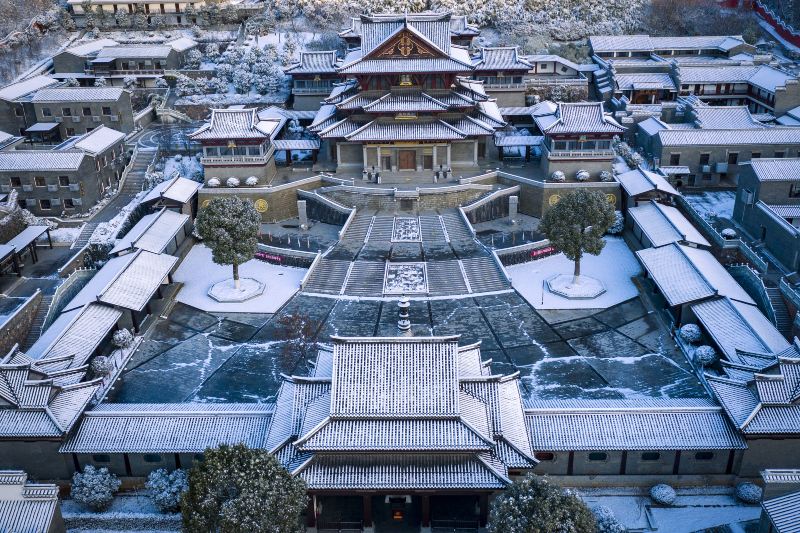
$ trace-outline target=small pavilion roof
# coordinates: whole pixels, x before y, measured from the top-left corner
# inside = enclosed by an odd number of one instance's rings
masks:
[[[627,211],[651,243],[654,248],[677,242],[684,242],[706,247],[710,247],[710,244],[694,226],[675,208],[653,201],[630,209]]]
[[[198,140],[258,139],[267,139],[278,126],[278,120],[260,120],[255,109],[213,109],[210,121],[195,131],[189,134],[189,137]]]
[[[190,219],[189,215],[179,213],[163,208],[161,211],[146,215],[121,239],[117,243],[109,253],[114,254],[127,250],[140,249],[159,254],[165,251],[167,247],[184,227]]]
[[[170,200],[179,203],[184,204],[191,200],[191,199],[202,186],[202,183],[179,176],[164,181],[156,185],[145,197],[141,203],[148,203],[163,199]]]
[[[654,191],[660,191],[675,196],[679,195],[678,191],[661,175],[638,167],[637,168],[617,175],[616,179],[622,186],[629,196],[634,197],[646,193]]]
[[[540,130],[547,134],[576,133],[623,133],[626,129],[604,112],[602,102],[590,103],[559,103],[556,112],[552,115],[537,116],[533,118]]]
[[[507,47],[486,47],[482,48],[480,54],[474,59],[473,64],[477,71],[509,71],[518,70],[527,71],[533,68],[532,64],[519,54],[519,48],[514,46]]]

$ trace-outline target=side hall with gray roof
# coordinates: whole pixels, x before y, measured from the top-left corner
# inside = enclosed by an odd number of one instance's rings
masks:
[[[65,525],[61,515],[59,504],[59,487],[54,484],[35,483],[28,480],[28,473],[18,470],[0,470],[0,531],[12,533],[64,533]]]
[[[759,159],[743,165],[735,200],[732,219],[754,240],[759,240],[770,254],[789,272],[800,269],[800,158],[787,158],[785,159]]]

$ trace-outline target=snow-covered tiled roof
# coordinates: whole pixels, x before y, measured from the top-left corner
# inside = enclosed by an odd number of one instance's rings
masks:
[[[472,66],[452,57],[445,58],[420,58],[398,59],[358,59],[350,63],[343,64],[337,71],[341,74],[397,73],[418,72],[446,72],[467,73],[472,71]]]
[[[662,175],[637,167],[638,168],[616,175],[616,180],[618,181],[629,196],[634,197],[649,192],[658,191],[677,196],[680,194]]]
[[[134,46],[130,45],[113,46],[106,47],[99,51],[96,57],[106,59],[142,58],[145,59],[166,59],[173,50],[172,46],[166,45],[138,45]]]
[[[729,360],[737,361],[736,351],[741,350],[764,353],[774,353],[783,350],[789,346],[788,342],[755,306],[726,298],[718,298],[691,305],[692,311],[708,333]]]
[[[319,139],[277,139],[271,142],[276,150],[320,150],[320,143]]]
[[[187,37],[181,37],[171,41],[164,43],[169,46],[175,50],[179,52],[184,52],[193,48],[199,44],[192,39]]]
[[[618,51],[623,52],[629,51],[648,52],[663,50],[716,50],[726,52],[738,46],[746,44],[742,36],[683,36],[651,37],[647,35],[637,34],[639,35],[605,35],[588,37],[593,53]]]
[[[681,85],[729,83],[748,83],[774,93],[778,87],[784,87],[789,80],[798,80],[794,75],[767,65],[754,66],[750,65],[731,65],[709,66],[682,66],[678,74]]]
[[[98,296],[99,301],[111,305],[135,311],[141,311],[149,301],[158,288],[177,262],[178,258],[165,254],[157,254],[143,250],[138,250],[134,258]]]
[[[0,171],[43,171],[78,170],[86,154],[79,150],[10,150],[8,151],[0,151]]]
[[[60,449],[61,453],[202,453],[206,448],[226,444],[243,443],[253,448],[262,448],[273,410],[273,405],[253,404],[214,404],[185,403],[181,404],[102,404],[90,411],[86,412],[77,429],[64,443]]]
[[[228,109],[212,109],[212,114],[209,122],[202,126],[197,130],[189,134],[189,137],[197,140],[214,139],[266,139],[273,133],[278,126],[279,120],[259,120],[255,109],[246,109],[230,108]]]
[[[48,363],[48,369],[53,371],[79,367],[83,366],[110,332],[114,329],[122,315],[120,310],[102,304],[92,303],[83,308],[49,345],[36,355],[37,364]]]
[[[104,38],[102,39],[95,39],[66,49],[66,52],[79,57],[86,57],[91,55],[106,47],[116,46],[120,43],[111,39]]]
[[[747,106],[699,106],[692,109],[694,120],[696,127],[706,129],[761,129],[765,127],[762,123],[754,119]]]
[[[652,201],[629,209],[628,213],[647,237],[653,247],[658,247],[673,243],[682,242],[696,244],[702,246],[710,247],[710,244],[694,226],[675,208]]]
[[[377,99],[363,105],[363,109],[368,112],[373,113],[422,112],[439,112],[448,110],[448,105],[422,92],[416,91],[403,91],[401,92],[389,92]]]
[[[158,212],[144,216],[126,235],[121,238],[109,253],[113,255],[126,250],[139,249],[159,254],[165,251],[168,246],[184,228],[190,219],[189,215],[182,214],[165,208]]]
[[[759,181],[795,181],[800,180],[800,158],[759,158],[748,161],[756,177]]]
[[[330,51],[301,51],[299,61],[283,70],[288,74],[298,74],[335,73],[337,64],[337,53],[334,49]]]
[[[533,65],[519,55],[519,47],[484,47],[472,63],[477,71],[499,71],[522,70],[526,71],[532,69]]]
[[[121,98],[125,90],[121,88],[107,87],[64,87],[60,88],[44,89],[38,91],[32,98],[33,103],[60,103],[103,102],[116,102]]]
[[[533,449],[544,451],[609,450],[654,450],[729,449],[743,449],[746,445],[735,429],[728,421],[723,410],[717,407],[627,407],[626,402],[620,400],[617,407],[606,406],[526,409],[525,420]]]
[[[670,305],[675,306],[697,301],[714,296],[728,296],[733,299],[751,304],[755,303],[750,297],[715,258],[710,252],[674,243],[656,248],[649,248],[637,251],[637,256]]]
[[[149,203],[163,198],[169,200],[183,204],[189,201],[195,194],[198,189],[202,187],[202,183],[179,176],[162,182],[156,185],[145,197],[141,203]]]
[[[540,130],[548,134],[571,133],[621,133],[626,129],[604,112],[602,102],[584,102],[580,103],[559,103],[555,114],[533,117]]]
[[[653,47],[649,35],[604,35],[600,36],[589,36],[589,43],[594,53],[620,51],[652,51]]]
[[[402,139],[427,140],[460,140],[466,138],[466,134],[447,123],[441,120],[389,120],[377,119],[346,135],[346,139],[350,141],[382,141]]]
[[[415,489],[419,490],[464,489],[503,489],[510,481],[506,476],[493,469],[481,455],[449,453],[445,455],[426,454],[390,455],[355,454],[345,456],[320,454],[298,469],[294,473],[304,480],[310,489],[323,490],[398,490]]]
[[[37,91],[46,87],[52,86],[61,82],[50,77],[42,75],[34,77],[7,85],[0,89],[0,100],[12,101]]]
[[[774,212],[777,216],[788,219],[792,219],[800,217],[800,205],[767,205],[768,208]]]
[[[658,138],[662,146],[715,146],[722,145],[726,146],[787,144],[791,145],[800,144],[800,128],[790,127],[776,127],[772,128],[739,130],[719,129],[675,129],[663,130],[658,133]]]
[[[640,73],[618,73],[614,75],[614,80],[619,90],[623,91],[630,90],[652,89],[676,91],[677,89],[669,73],[647,72]]]
[[[321,123],[324,127],[318,131],[318,135],[322,138],[339,138],[344,137],[361,128],[364,124],[355,122],[348,118],[346,118],[339,121],[332,120],[328,123]]]
[[[429,13],[362,15],[360,19],[360,25],[361,47],[366,55],[402,30],[406,29],[422,37],[429,43],[445,53],[449,51],[451,43],[450,21],[451,15],[447,13]]]
[[[764,513],[771,523],[769,530],[775,533],[800,533],[800,491],[796,491],[762,501],[761,505]]]
[[[97,155],[102,153],[116,144],[120,142],[125,138],[125,134],[114,129],[101,125],[81,137],[74,145],[75,148],[80,149],[92,155]]]
[[[56,530],[57,526],[54,521],[58,504],[58,486],[54,484],[40,484],[28,482],[26,473],[22,471],[0,470],[0,531],[12,533],[43,533]]]

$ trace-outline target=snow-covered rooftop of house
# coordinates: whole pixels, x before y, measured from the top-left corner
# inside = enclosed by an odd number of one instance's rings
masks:
[[[163,199],[172,201],[183,204],[189,201],[195,194],[198,189],[202,187],[202,183],[180,176],[175,177],[164,181],[158,184],[152,189],[148,193],[141,202],[148,203]]]
[[[125,134],[114,129],[102,125],[82,136],[74,145],[74,147],[82,150],[92,155],[98,155],[120,142],[125,138]]]
[[[649,203],[640,205],[629,209],[628,212],[640,229],[647,237],[653,247],[657,247],[678,242],[685,242],[707,247],[711,245],[694,226],[675,208],[653,201]]]
[[[743,145],[800,144],[800,128],[786,127],[776,127],[772,128],[737,130],[723,129],[670,129],[657,132],[661,146],[714,146],[719,145],[730,146],[735,145],[739,146]]]
[[[776,88],[785,86],[788,80],[798,80],[794,75],[767,65],[754,66],[750,65],[722,65],[718,66],[682,66],[679,71],[680,83],[684,85],[701,84],[732,83],[748,83],[774,93]]]
[[[164,43],[169,46],[175,50],[179,52],[183,52],[195,47],[199,44],[192,39],[187,37],[181,37],[171,41]]]
[[[261,448],[272,417],[273,405],[228,403],[220,404],[181,403],[177,404],[102,404],[90,411],[86,412],[77,429],[64,443],[60,449],[61,453],[202,453],[206,448],[226,444],[243,443],[253,448]]]
[[[0,388],[0,398],[7,407],[0,410],[0,436],[8,438],[34,437],[60,437],[70,429],[100,386],[100,379],[81,383],[85,376],[86,368],[75,369],[63,372],[51,371],[46,365],[40,366],[26,355],[15,349],[0,359],[0,381],[6,385]]]
[[[84,102],[117,102],[122,96],[125,90],[121,88],[106,87],[102,88],[96,87],[61,87],[63,88],[44,89],[40,90],[33,96],[32,101],[36,103]]]
[[[667,50],[711,50],[728,51],[738,46],[747,44],[741,36],[685,36],[651,37],[647,35],[637,34],[639,35],[615,35],[589,36],[589,43],[594,53],[602,52],[627,51],[637,51],[641,52]]]
[[[479,55],[473,59],[473,65],[477,71],[490,71],[529,70],[534,66],[519,54],[519,47],[508,47],[485,47],[481,48]]]
[[[79,292],[67,303],[58,319],[53,323],[54,325],[63,319],[67,312],[71,311],[78,310],[90,303],[97,301],[97,297],[108,285],[114,281],[135,257],[135,254],[128,254],[120,257],[113,257],[106,262],[101,269],[96,272]],[[42,340],[52,336],[51,330],[55,331],[52,326],[44,331],[40,338],[29,351],[33,357],[37,357],[37,353],[41,353],[41,350],[37,350],[42,342],[43,347],[49,346],[49,342]]]
[[[54,484],[31,483],[27,479],[27,475],[24,471],[6,470],[0,470],[0,525],[3,531],[25,533],[35,533],[51,531],[55,530],[54,520],[58,503],[59,487]]]
[[[771,523],[770,530],[776,533],[796,533],[800,532],[800,498],[800,490],[765,500],[761,503],[763,511]]]
[[[31,349],[28,354],[40,364],[47,362],[51,371],[82,367],[108,334],[115,327],[122,315],[120,310],[101,304],[93,303],[70,315],[68,319],[58,323],[53,323],[48,329],[54,329],[57,335],[48,334],[44,339],[41,344],[37,342]]]
[[[535,116],[534,119],[540,130],[548,134],[569,133],[621,133],[626,129],[604,112],[602,102],[582,102],[580,103],[559,103],[555,114],[549,115]]]
[[[119,43],[113,39],[103,38],[93,40],[76,45],[65,50],[65,52],[81,57],[86,57],[93,54],[106,47],[117,46]]]
[[[800,180],[800,158],[761,158],[748,161],[756,177],[760,181],[795,181]]]
[[[654,89],[663,90],[676,91],[677,89],[673,80],[670,74],[654,72],[652,73],[643,72],[641,73],[618,73],[614,75],[614,80],[617,85],[618,89],[623,91],[630,90]]]
[[[336,73],[337,59],[337,53],[334,49],[330,51],[301,51],[299,61],[291,65],[283,70],[288,74],[299,74]]]
[[[0,152],[0,171],[37,171],[78,170],[86,155],[83,151],[77,150],[9,150]]]
[[[670,129],[671,125],[664,122],[654,117],[650,117],[642,121],[637,124],[638,128],[645,132],[647,135],[652,136],[665,129]]]
[[[525,420],[532,448],[536,450],[561,451],[588,450],[671,450],[712,449],[742,449],[747,446],[719,407],[671,406],[644,407],[628,404],[626,400],[605,401],[600,405],[592,405],[592,401],[585,401],[583,406],[549,407],[540,406],[534,409],[525,409]]]
[[[649,248],[637,251],[636,254],[670,305],[675,306],[697,301],[714,296],[726,296],[732,299],[749,304],[755,303],[752,299],[719,262],[707,251],[674,243],[656,248]]]
[[[662,175],[638,167],[638,168],[616,175],[617,180],[625,190],[629,196],[634,197],[649,192],[658,191],[677,196],[680,194]]]
[[[122,45],[120,46],[114,46],[106,47],[99,51],[94,61],[101,59],[109,60],[121,58],[166,59],[174,49],[168,45]]]
[[[255,109],[240,109],[230,108],[228,109],[213,109],[210,121],[202,126],[197,130],[189,134],[191,138],[199,140],[208,139],[267,139],[279,125],[279,121],[274,119],[260,120]]]
[[[692,108],[695,127],[707,129],[761,129],[767,127],[755,119],[746,106],[699,106]]]
[[[692,311],[729,361],[737,361],[737,350],[760,353],[774,353],[779,352],[789,347],[788,343],[782,335],[754,305],[726,298],[718,298],[691,305]]]
[[[557,55],[551,54],[535,54],[522,56],[524,60],[530,63],[536,63],[555,62],[571,68],[580,72],[592,72],[599,69],[599,66],[593,63],[589,64],[579,64]]]
[[[165,254],[157,254],[143,250],[138,250],[131,261],[108,286],[98,294],[98,301],[111,305],[135,311],[141,311],[149,301],[177,262],[178,258]]]
[[[367,54],[404,29],[444,52],[448,54],[451,43],[451,30],[450,25],[451,15],[447,13],[437,13],[427,12],[414,14],[396,14],[362,15],[360,21],[361,49]]]
[[[42,75],[31,78],[10,84],[0,89],[0,100],[11,101],[27,95],[44,88],[52,86],[61,82],[50,77]]]
[[[146,215],[120,239],[109,253],[116,254],[127,250],[140,249],[159,254],[165,251],[167,247],[185,227],[191,217],[165,208],[158,212]]]

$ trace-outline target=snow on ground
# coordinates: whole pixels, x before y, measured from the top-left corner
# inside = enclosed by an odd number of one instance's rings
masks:
[[[538,260],[505,268],[512,279],[512,285],[535,309],[592,309],[607,308],[637,296],[639,292],[630,278],[641,273],[641,267],[634,255],[627,246],[623,239],[616,237],[607,237],[605,247],[599,256],[584,255],[581,262],[581,272],[602,281],[607,291],[597,298],[589,300],[570,300],[543,290],[547,279],[559,274],[571,274],[574,269],[574,263],[561,254]]]
[[[251,260],[239,267],[240,278],[248,277],[256,279],[266,284],[266,289],[262,295],[242,303],[219,303],[206,294],[211,285],[232,276],[232,267],[228,265],[218,265],[213,263],[210,249],[199,243],[192,248],[175,273],[174,280],[184,284],[177,296],[177,301],[208,312],[229,312],[274,313],[298,291],[300,283],[308,269],[278,266],[257,260]]]
[[[164,163],[164,169],[163,174],[165,179],[170,179],[176,172],[181,176],[190,179],[194,179],[195,176],[203,176],[203,167],[196,157],[182,156],[179,162],[176,158],[179,156],[175,156],[166,159]]]
[[[731,219],[735,201],[735,191],[714,191],[712,192],[705,192],[698,194],[688,194],[683,196],[687,202],[692,205],[699,215],[707,220],[711,220],[715,217]]]
[[[82,226],[73,228],[61,227],[50,231],[50,237],[54,245],[59,244],[71,244],[76,240],[82,229]],[[47,236],[45,233],[39,240],[39,244],[47,244]]]
[[[745,505],[735,500],[729,487],[704,487],[698,488],[677,489],[678,497],[673,507],[654,506],[650,497],[635,489],[609,488],[579,490],[583,498],[590,507],[605,506],[611,509],[619,521],[629,530],[643,530],[658,533],[691,533],[725,525],[730,525],[758,519],[760,515],[760,506]]]

